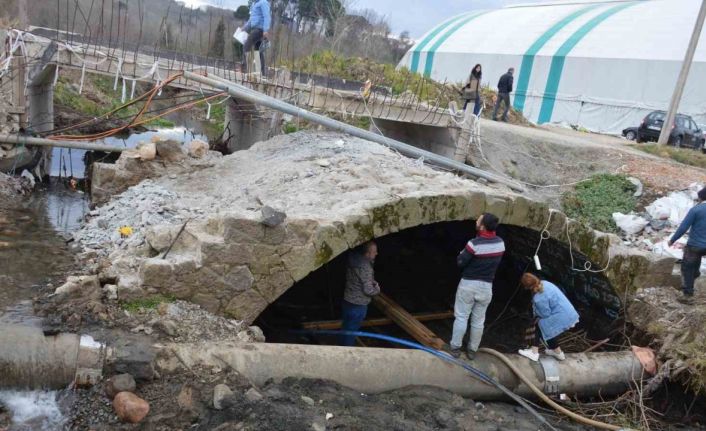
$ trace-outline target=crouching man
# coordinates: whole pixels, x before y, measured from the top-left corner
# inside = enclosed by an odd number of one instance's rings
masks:
[[[376,242],[371,241],[354,250],[349,254],[346,275],[346,283],[342,305],[342,331],[358,331],[366,317],[368,306],[374,296],[380,294],[380,287],[374,278],[374,261],[378,253]],[[340,344],[344,346],[353,346],[355,342],[355,335],[341,335]]]

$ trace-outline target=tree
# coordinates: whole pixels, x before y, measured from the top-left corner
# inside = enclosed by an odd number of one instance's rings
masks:
[[[224,19],[222,15],[217,26],[214,34],[214,38],[211,46],[209,50],[209,56],[219,58],[223,58],[224,53],[225,41],[225,26]]]
[[[244,5],[240,5],[234,13],[234,18],[238,20],[245,21],[249,19],[250,14],[250,10],[249,6]]]

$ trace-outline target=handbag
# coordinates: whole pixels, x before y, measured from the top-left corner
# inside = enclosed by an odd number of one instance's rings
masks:
[[[463,95],[464,99],[469,100],[475,100],[477,96],[477,91],[469,87],[465,87],[463,90]]]

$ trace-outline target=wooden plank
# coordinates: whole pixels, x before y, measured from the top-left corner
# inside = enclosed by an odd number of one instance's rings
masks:
[[[332,330],[341,329],[342,325],[342,320],[331,320],[329,321],[319,321],[302,323],[302,327],[305,329]],[[453,311],[445,311],[447,312],[425,313],[413,314],[412,316],[417,320],[421,322],[442,320],[455,317]],[[363,321],[360,327],[368,327],[385,326],[395,323],[389,318],[375,318]]]
[[[423,345],[439,350],[446,344],[430,330],[399,305],[386,295],[382,293],[373,297],[372,303],[394,322],[409,334],[413,338]]]

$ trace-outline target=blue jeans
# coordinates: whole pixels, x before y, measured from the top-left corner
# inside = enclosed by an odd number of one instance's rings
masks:
[[[353,304],[343,300],[342,303],[342,330],[347,331],[358,331],[367,314],[367,305],[361,305]],[[340,340],[340,344],[343,346],[355,346],[355,336],[351,335],[341,335]]]
[[[700,276],[700,269],[702,258],[702,256],[706,255],[706,249],[702,248],[699,248],[687,245],[684,249],[684,252],[681,266],[682,280],[682,288],[684,294],[690,296],[694,294],[694,280]]]
[[[474,107],[473,111],[474,115],[478,115],[479,113],[481,108],[480,93],[478,93],[474,102]],[[463,110],[465,111],[467,107],[472,101],[472,99],[466,99],[464,105]]]

